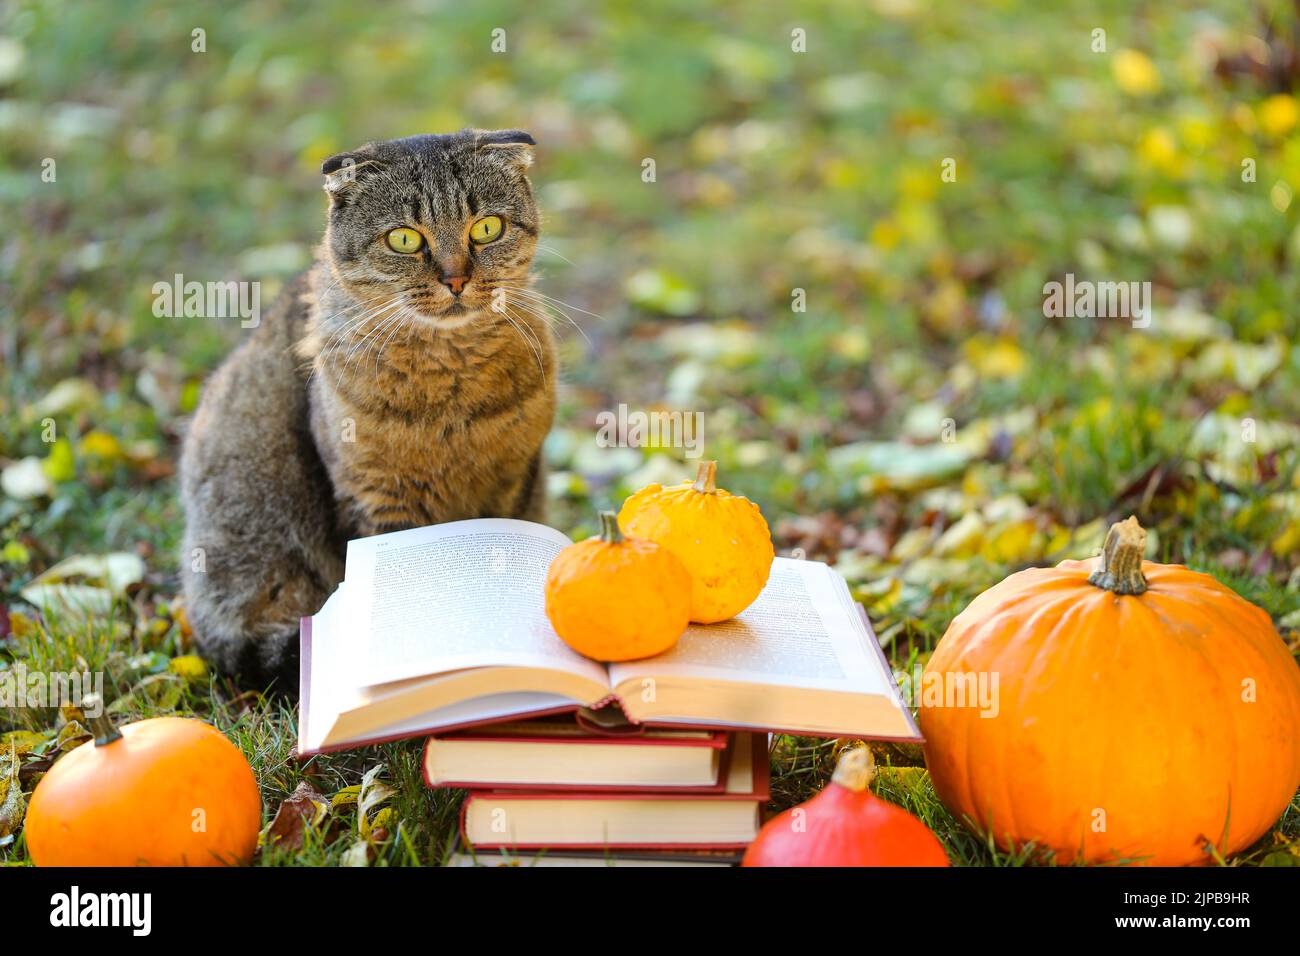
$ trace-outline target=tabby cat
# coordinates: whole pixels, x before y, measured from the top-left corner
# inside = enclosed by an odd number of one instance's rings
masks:
[[[179,474],[186,519],[181,566],[185,605],[200,651],[226,673],[296,689],[299,617],[315,613],[342,578],[344,545],[349,538],[467,518],[498,516],[543,519],[544,481],[541,447],[554,413],[556,360],[550,331],[529,288],[529,269],[538,241],[539,214],[527,173],[535,140],[524,131],[464,131],[372,143],[323,163],[329,205],[325,235],[313,266],[289,285],[251,336],[230,355],[208,383],[184,443]]]

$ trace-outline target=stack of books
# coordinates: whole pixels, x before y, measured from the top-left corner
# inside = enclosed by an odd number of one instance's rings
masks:
[[[768,800],[766,736],[703,730],[645,729],[633,736],[594,733],[571,719],[551,718],[433,736],[424,752],[425,780],[432,787],[469,788],[461,813],[461,834],[471,860],[490,865],[522,860],[530,864],[577,851],[596,861],[646,864],[657,860],[677,862],[732,862],[758,832],[762,805]]]
[[[543,584],[550,561],[570,540],[546,526],[509,519],[476,519],[355,540],[348,547],[345,581],[316,616],[302,620],[299,753],[305,755],[411,736],[427,736],[424,773],[429,786],[468,788],[460,824],[465,851],[451,862],[461,865],[487,863],[728,863],[757,835],[768,794],[768,739],[774,732],[919,741],[919,734],[863,613],[840,576],[823,563],[777,558],[765,590],[747,610],[729,622],[691,627],[670,651],[647,660],[604,665],[575,654],[554,633],[543,611]]]

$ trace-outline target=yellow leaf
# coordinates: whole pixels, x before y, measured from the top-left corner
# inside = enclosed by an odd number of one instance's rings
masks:
[[[331,807],[336,809],[343,806],[355,805],[358,801],[361,789],[361,785],[352,785],[341,789],[335,793],[331,799]]]
[[[1154,63],[1142,52],[1130,49],[1120,49],[1114,56],[1112,67],[1117,84],[1126,93],[1133,96],[1149,96],[1159,91],[1161,84],[1160,74]]]
[[[1177,141],[1171,132],[1166,127],[1154,127],[1144,134],[1137,147],[1138,156],[1145,165],[1171,176],[1178,176],[1184,170],[1184,163],[1179,151]]]
[[[1216,136],[1216,129],[1214,124],[1206,118],[1199,116],[1183,116],[1178,121],[1178,128],[1179,138],[1190,147],[1199,150],[1207,149],[1214,144]]]
[[[169,660],[169,670],[173,673],[183,677],[189,681],[199,681],[205,679],[208,673],[206,662],[199,655],[183,655]]]
[[[843,331],[831,339],[831,349],[837,355],[854,362],[860,362],[869,357],[871,349],[871,340],[865,331],[860,328],[854,328]]]
[[[1042,548],[1042,538],[1032,520],[1022,520],[1007,523],[997,528],[987,536],[980,554],[986,559],[995,563],[1008,564],[1024,563],[1034,560],[1040,556]]]
[[[933,548],[933,554],[942,557],[970,557],[979,551],[987,527],[979,513],[971,511],[967,513],[955,523],[945,530]]]
[[[1045,555],[1055,558],[1085,559],[1099,553],[1108,526],[1103,518],[1095,520],[1077,528],[1059,527],[1054,531],[1044,551]]]
[[[890,556],[893,561],[900,563],[915,559],[928,551],[933,534],[930,528],[919,527],[910,529],[902,534],[895,543]]]
[[[939,170],[935,168],[912,168],[904,170],[899,179],[899,192],[909,199],[925,202],[933,199],[937,193],[940,182]]]
[[[20,730],[0,735],[0,751],[13,750],[16,754],[21,755],[28,753],[47,740],[46,735],[32,731]]]
[[[1007,338],[991,339],[987,337],[976,337],[967,341],[963,350],[966,358],[980,376],[995,379],[1017,379],[1026,371],[1028,361],[1024,352],[1014,340]]]
[[[76,476],[76,464],[71,445],[66,439],[59,439],[51,445],[49,453],[42,463],[43,470],[47,478],[54,483],[59,483],[73,480]]]
[[[896,223],[891,219],[882,219],[875,222],[872,228],[870,238],[872,245],[882,250],[889,251],[897,246],[901,238],[901,232]]]
[[[864,604],[878,616],[885,616],[897,606],[902,594],[902,584],[897,578],[882,578],[875,581],[868,582],[859,588],[855,589],[855,596],[862,600]]]
[[[79,443],[79,450],[82,455],[108,462],[115,461],[125,456],[122,447],[116,437],[104,431],[93,430],[83,435]]]
[[[1288,94],[1281,93],[1269,97],[1259,105],[1258,115],[1260,125],[1270,136],[1281,137],[1290,132],[1300,120],[1300,106],[1295,98]]]
[[[1283,557],[1300,549],[1300,521],[1293,521],[1271,542],[1270,547],[1275,555]]]
[[[31,618],[19,611],[10,611],[9,620],[11,632],[15,637],[22,638],[37,636],[41,633],[39,625]]]

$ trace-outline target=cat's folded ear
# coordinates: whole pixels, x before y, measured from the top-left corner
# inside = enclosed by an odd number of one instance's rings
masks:
[[[383,168],[383,163],[379,161],[371,148],[367,146],[357,150],[337,154],[326,159],[322,164],[321,171],[325,178],[324,188],[334,205],[345,204],[348,194],[367,176]]]
[[[512,129],[495,131],[475,130],[475,148],[491,150],[494,156],[520,172],[526,172],[533,162],[533,148],[536,144],[532,136],[523,130]]]

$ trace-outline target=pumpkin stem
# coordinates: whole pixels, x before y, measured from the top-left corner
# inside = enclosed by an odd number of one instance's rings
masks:
[[[89,728],[94,735],[95,746],[104,746],[121,739],[122,735],[107,712],[101,695],[93,693],[83,697],[80,706]],[[98,710],[97,716],[89,716],[88,710]]]
[[[1088,583],[1120,595],[1138,595],[1144,593],[1148,586],[1142,571],[1142,562],[1148,533],[1140,525],[1134,515],[1124,521],[1115,523],[1110,528],[1104,541],[1100,563],[1088,578]]]
[[[693,485],[693,489],[698,492],[710,494],[716,494],[716,482],[717,460],[711,460],[699,462],[697,477]]]
[[[606,510],[599,513],[601,525],[600,537],[603,542],[612,544],[622,542],[624,538],[619,527],[615,512]]]
[[[839,759],[831,781],[853,792],[862,792],[869,788],[875,773],[875,760],[868,746],[861,746],[843,752]]]

